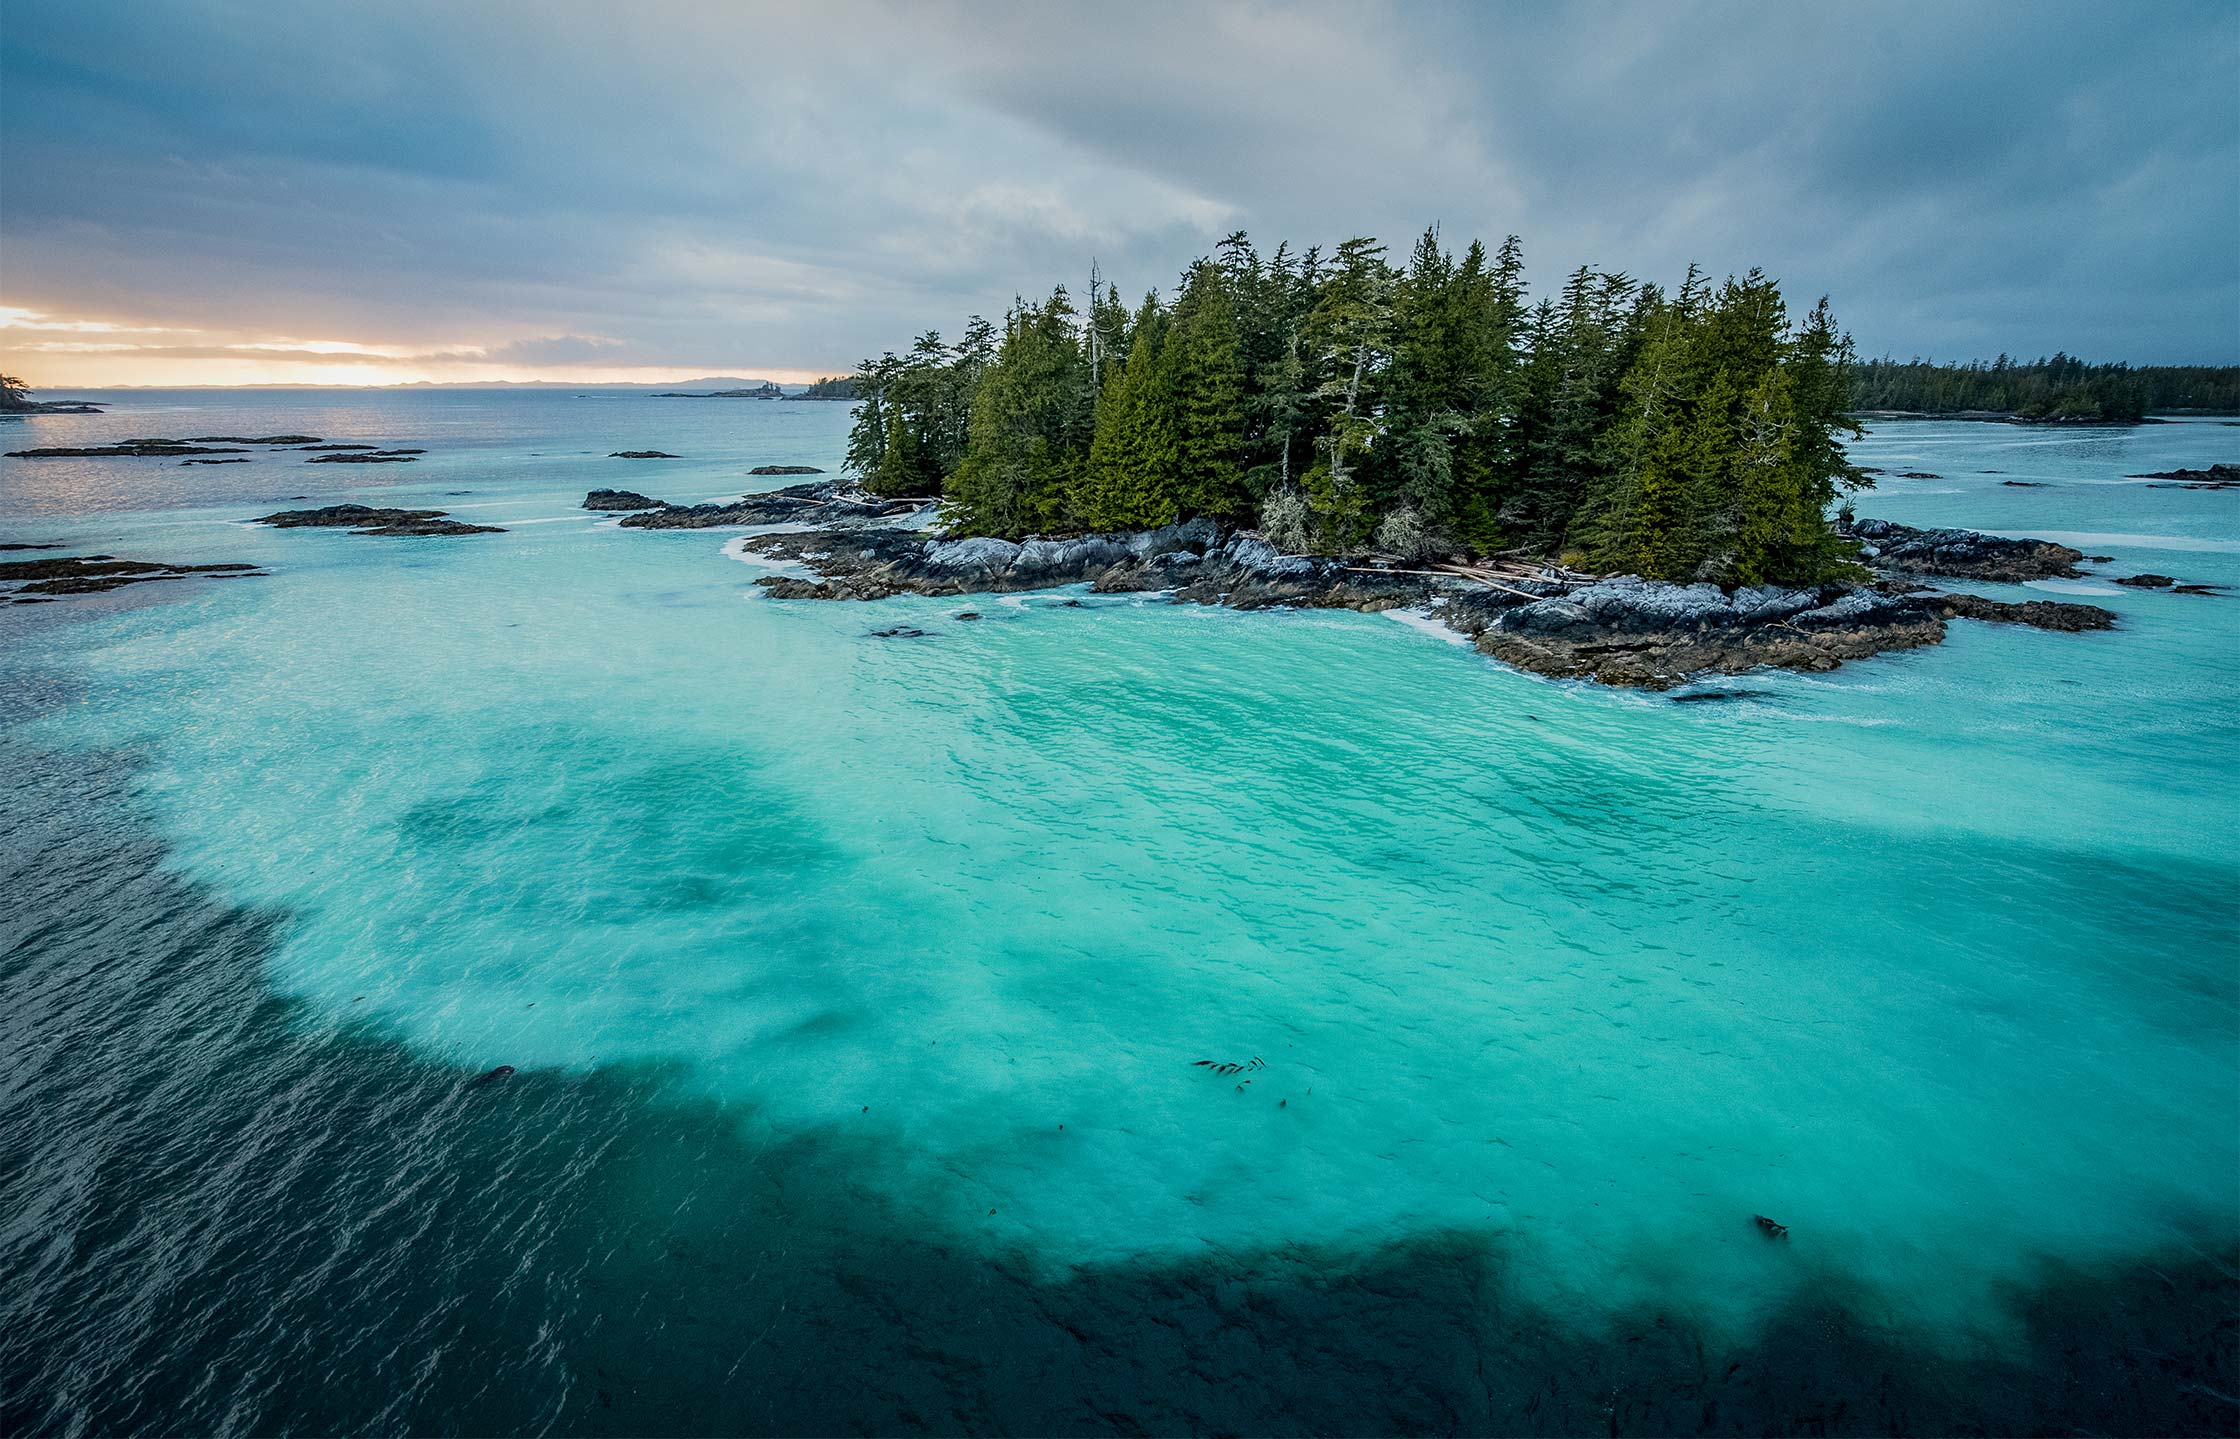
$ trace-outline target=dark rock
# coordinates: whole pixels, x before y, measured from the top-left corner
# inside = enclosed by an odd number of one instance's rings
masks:
[[[782,476],[815,475],[826,473],[818,467],[797,465],[762,465],[750,469],[749,474],[755,476]]]
[[[582,503],[584,509],[598,511],[639,511],[666,507],[666,502],[648,497],[632,491],[601,488],[590,491]]]
[[[912,627],[898,626],[871,632],[872,637],[885,638],[912,638],[927,637],[929,632]]]
[[[1948,618],[1961,617],[1991,622],[2020,624],[2068,633],[2113,629],[2117,618],[2113,612],[2094,605],[2046,601],[2006,602],[1966,593],[1940,593],[1914,599]]]
[[[113,445],[80,447],[43,447],[6,453],[8,457],[28,458],[170,457],[242,453],[236,448],[210,448],[184,442],[154,438],[128,440]]]
[[[2140,588],[2169,588],[2177,584],[2173,577],[2148,573],[2125,577],[2115,578],[2114,583],[2125,586]]]
[[[281,528],[311,527],[328,528],[347,528],[358,534],[396,537],[411,536],[449,536],[504,532],[502,527],[474,525],[452,520],[441,510],[378,509],[354,504],[343,504],[309,510],[281,512],[258,518],[254,522]]]
[[[609,457],[635,460],[654,459],[673,459],[682,457],[657,450],[642,450],[638,451],[612,452]]]
[[[2170,592],[2174,594],[2209,596],[2221,596],[2228,593],[2228,586],[2212,584],[2187,583],[2173,585]]]
[[[197,465],[213,465],[243,463],[249,462],[247,457],[242,456],[234,457],[198,458],[185,459],[179,462],[182,466]]]
[[[59,543],[10,542],[0,542],[0,552],[47,550],[63,548]]]
[[[2002,485],[2008,487],[2019,487],[2032,488],[2051,487],[2045,482],[2038,482],[2015,480],[2003,480]]]
[[[2198,489],[2219,489],[2240,488],[2240,464],[2218,463],[2204,469],[2181,469],[2136,477],[2152,480],[2178,482],[2176,486],[2150,486],[2155,487],[2178,487]]]
[[[237,436],[231,435],[190,437],[189,443],[226,444],[247,444],[269,446],[315,446],[321,443],[320,437],[307,435],[284,434],[258,437]]]
[[[313,456],[304,463],[381,463],[414,462],[425,450],[411,449],[404,450],[363,452],[358,451],[323,453]]]
[[[2092,563],[2102,564],[2114,562],[2114,557],[2107,555],[2086,555],[2086,560]]]
[[[1853,519],[1844,533],[1862,545],[1861,557],[1878,570],[1990,581],[2015,582],[2058,577],[2075,578],[2082,574],[2075,566],[2085,557],[2078,551],[2043,540],[1994,536],[1961,529],[1925,530],[1876,519]]]
[[[969,610],[958,613],[955,617],[957,620],[967,622],[980,620],[982,617],[978,612]]]
[[[101,593],[134,583],[183,578],[197,574],[225,577],[261,573],[255,565],[243,563],[184,565],[119,559],[104,555],[0,562],[0,583],[18,584],[16,595],[56,596]]]
[[[779,599],[838,599],[846,597],[830,585],[793,576],[771,576],[756,581],[769,596]]]
[[[1948,616],[1968,616],[2063,629],[2106,628],[2114,616],[2090,606],[2034,602],[2019,604],[1926,593],[1902,579],[1871,588],[1840,584],[1808,589],[1761,586],[1734,591],[1614,576],[1583,585],[1546,574],[1493,588],[1444,574],[1426,574],[1279,552],[1255,533],[1224,533],[1207,521],[1149,531],[1014,541],[990,537],[943,539],[908,530],[843,527],[762,535],[744,542],[747,552],[807,564],[817,577],[769,576],[756,582],[774,599],[871,600],[901,594],[940,596],[1027,590],[1087,582],[1099,593],[1166,592],[1175,600],[1245,609],[1278,606],[1381,610],[1422,603],[1488,655],[1539,673],[1664,690],[1699,675],[1740,672],[1762,666],[1827,670],[1849,659],[1940,642]]]
[[[308,451],[377,451],[380,447],[368,444],[350,443],[311,443],[298,447]]]
[[[1848,659],[1941,642],[1943,621],[1917,598],[1841,586],[1805,590],[1766,586],[1723,592],[1714,586],[1665,584],[1628,576],[1604,579],[1566,595],[1503,607],[1474,638],[1480,651],[1538,673],[1663,690],[1700,673],[1737,673],[1762,666],[1825,671]]]
[[[1913,471],[1911,472],[1897,472],[1895,477],[1899,478],[1920,480],[1925,479],[1936,479],[1944,478],[1936,473]]]
[[[627,528],[680,529],[777,524],[801,521],[843,525],[915,514],[925,507],[921,503],[881,499],[845,489],[830,481],[788,487],[742,497],[737,501],[689,506],[670,506],[652,512],[628,516],[620,523]]]

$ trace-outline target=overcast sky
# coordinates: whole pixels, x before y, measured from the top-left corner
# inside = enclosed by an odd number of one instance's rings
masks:
[[[1939,3],[1376,6],[742,5],[162,0],[9,0],[0,35],[0,367],[41,384],[812,375],[1064,280],[1079,291],[1092,259],[1133,299],[1240,227],[1270,247],[1375,233],[1401,252],[1431,222],[1454,242],[1519,233],[1541,294],[1581,261],[1669,281],[1692,259],[1717,273],[1762,265],[1799,301],[1826,292],[1864,352],[1966,357],[2052,352],[2143,362],[2240,362],[2240,4]]]

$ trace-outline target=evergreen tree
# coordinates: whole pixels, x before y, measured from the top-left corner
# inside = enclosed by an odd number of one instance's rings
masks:
[[[1081,316],[1062,287],[1041,304],[1015,303],[1000,332],[976,319],[954,347],[933,332],[862,367],[848,467],[882,493],[922,493],[946,477],[944,519],[957,530],[993,534],[1144,527],[1196,516],[1261,523],[1286,548],[1425,556],[1520,545],[1548,554],[1568,543],[1586,564],[1671,579],[1813,582],[1856,572],[1826,513],[1856,479],[1843,450],[1856,384],[1849,347],[1823,301],[1792,327],[1777,285],[1754,269],[1713,289],[1692,266],[1673,295],[1615,272],[1577,269],[1554,298],[1527,308],[1521,248],[1513,235],[1493,254],[1474,242],[1457,257],[1429,230],[1396,272],[1374,239],[1350,239],[1331,255],[1279,246],[1266,261],[1240,231],[1186,271],[1170,304],[1153,294],[1131,315],[1099,280]],[[1978,367],[1981,381],[2034,386],[2053,403],[2096,403],[2146,383],[2121,367],[2088,367],[2060,353],[2045,361]]]
[[[1131,324],[1131,340],[1125,364],[1111,372],[1100,406],[1077,509],[1082,523],[1092,529],[1108,530],[1164,524],[1175,518],[1168,480],[1182,467],[1181,446],[1175,428],[1175,406],[1167,390],[1170,376],[1167,358],[1168,318],[1151,294]]]
[[[1338,246],[1332,275],[1318,287],[1318,300],[1307,321],[1307,344],[1320,381],[1316,393],[1327,413],[1321,460],[1304,476],[1304,486],[1327,545],[1343,551],[1364,542],[1372,523],[1369,494],[1360,470],[1377,435],[1376,390],[1390,358],[1393,276],[1383,259],[1384,247],[1371,239],[1357,236]]]
[[[1195,515],[1234,520],[1251,512],[1242,466],[1245,420],[1245,383],[1235,305],[1227,279],[1220,267],[1201,260],[1186,273],[1161,359],[1166,382],[1157,393],[1170,408],[1179,464],[1167,475],[1150,477],[1161,495],[1160,509],[1169,519]]]
[[[995,356],[982,373],[973,402],[969,447],[947,485],[945,516],[951,527],[974,533],[1010,537],[1067,526],[1092,432],[1095,405],[1087,384],[1087,361],[1070,299],[1062,285],[1041,305],[1015,301]]]

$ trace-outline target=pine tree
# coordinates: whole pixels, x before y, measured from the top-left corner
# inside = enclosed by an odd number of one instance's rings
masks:
[[[1366,540],[1371,514],[1367,490],[1358,469],[1379,432],[1375,401],[1377,387],[1390,358],[1394,277],[1383,259],[1384,247],[1372,239],[1357,237],[1340,244],[1334,260],[1334,272],[1322,286],[1307,325],[1309,347],[1322,381],[1316,391],[1328,412],[1322,459],[1304,476],[1304,486],[1329,544],[1342,551]]]
[[[1160,395],[1171,408],[1179,463],[1171,474],[1157,478],[1163,501],[1157,508],[1171,517],[1198,515],[1234,520],[1251,512],[1242,467],[1245,415],[1244,380],[1234,302],[1222,270],[1202,260],[1188,271],[1177,299],[1161,365],[1168,379]]]
[[[918,442],[915,427],[905,419],[888,425],[888,447],[877,470],[866,481],[865,487],[875,494],[892,497],[921,496],[938,490],[940,477],[932,473],[922,446]]]
[[[1119,529],[1164,524],[1175,518],[1167,478],[1180,470],[1181,458],[1167,364],[1168,319],[1154,296],[1147,296],[1131,327],[1131,342],[1125,364],[1113,372],[1102,398],[1077,508],[1082,523],[1093,529]]]
[[[1087,390],[1087,365],[1069,296],[1061,285],[1042,305],[1015,303],[994,359],[982,374],[973,405],[969,448],[946,488],[946,518],[954,529],[1009,538],[1048,528],[1066,528],[1093,429],[1093,401]]]

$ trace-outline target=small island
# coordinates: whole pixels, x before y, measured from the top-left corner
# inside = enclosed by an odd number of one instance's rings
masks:
[[[18,377],[0,374],[0,417],[47,413],[99,414],[105,412],[104,407],[86,402],[62,401],[43,402],[31,400],[28,385]]]
[[[1263,256],[1241,232],[1185,271],[1172,297],[1149,295],[1131,311],[1111,289],[1078,306],[1063,287],[991,324],[975,317],[954,345],[929,331],[906,352],[864,361],[845,466],[853,478],[688,508],[652,502],[620,522],[637,530],[810,522],[815,529],[751,537],[742,550],[809,569],[758,582],[775,598],[832,600],[1024,590],[1072,584],[1236,607],[1413,608],[1464,635],[1482,652],[1534,672],[1657,689],[1763,666],[1815,669],[1943,639],[1946,619],[1969,618],[2075,632],[2112,628],[2116,616],[2093,605],[1936,592],[1924,577],[2009,581],[2078,576],[2082,553],[2041,541],[1902,527],[1853,516],[1844,497],[1873,485],[1842,445],[1856,433],[1852,347],[1824,299],[1794,321],[1777,284],[1756,270],[1715,283],[1693,267],[1673,290],[1582,267],[1555,298],[1526,305],[1520,242],[1450,252],[1429,232],[1399,266],[1371,239]]]
[[[657,392],[651,397],[658,398],[735,398],[771,400],[784,398],[781,387],[773,382],[764,382],[760,386],[701,392]]]

